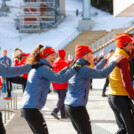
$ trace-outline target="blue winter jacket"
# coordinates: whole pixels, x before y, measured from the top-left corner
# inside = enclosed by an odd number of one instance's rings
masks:
[[[29,64],[22,66],[13,67],[9,67],[1,63],[0,64],[0,76],[7,77],[13,77],[18,76],[22,74],[28,73],[31,69],[31,65]]]
[[[32,69],[29,74],[28,79],[27,85],[25,91],[23,95],[22,107],[20,108],[33,108],[42,109],[46,102],[48,92],[50,88],[50,82],[64,83],[70,79],[76,72],[75,69],[71,68],[68,72],[68,67],[64,68],[63,70],[58,73],[55,72],[51,70],[52,67],[50,65],[46,60],[42,59],[39,61],[42,62],[44,65],[35,70],[36,69]]]
[[[93,69],[87,66],[88,65],[88,62],[83,59],[80,59],[76,62],[87,64],[87,65],[83,66],[69,81],[69,85],[65,101],[65,104],[76,107],[79,106],[86,106],[88,99],[89,92],[90,86],[90,79],[97,78],[104,78],[108,76],[114,68],[116,66],[116,62],[114,62],[114,61],[110,63],[108,67],[101,71],[98,69],[102,69],[106,63],[106,60],[104,59],[98,63],[95,67],[97,68],[95,69]]]
[[[0,62],[1,62],[7,66],[11,66],[12,63],[10,58],[6,57],[2,57],[0,58]]]

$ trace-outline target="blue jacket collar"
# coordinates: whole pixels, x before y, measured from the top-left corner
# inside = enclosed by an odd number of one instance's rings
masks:
[[[85,60],[80,58],[81,59],[79,59],[75,62],[80,63],[87,65],[91,65],[89,64],[91,63]]]
[[[42,63],[45,65],[49,66],[51,69],[52,67],[45,59],[41,58],[40,61]]]

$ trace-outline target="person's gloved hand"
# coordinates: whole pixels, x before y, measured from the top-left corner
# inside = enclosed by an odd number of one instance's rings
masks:
[[[73,68],[77,71],[84,65],[86,65],[81,63],[76,62],[72,67]]]
[[[44,64],[40,62],[36,62],[31,65],[32,69],[35,69],[43,65]]]

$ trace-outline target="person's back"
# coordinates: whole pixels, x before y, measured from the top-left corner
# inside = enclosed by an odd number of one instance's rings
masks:
[[[58,73],[59,72],[65,67],[70,65],[66,62],[65,58],[66,54],[64,50],[59,50],[58,53],[58,57],[55,61],[53,65],[53,69],[52,70]],[[59,83],[52,83],[53,87],[55,90],[64,89],[68,88],[68,82],[67,82],[63,84]]]
[[[79,72],[74,75],[69,81],[69,86],[66,99],[65,102],[65,104],[70,105],[75,107],[78,106],[86,106],[88,99],[89,92],[91,84],[90,86],[90,79],[95,78],[104,78],[108,75],[105,75],[109,72],[108,71],[104,72],[105,70],[102,71],[102,72],[98,73],[104,66],[105,65],[107,61],[106,59],[102,59],[102,61],[101,61],[96,65],[94,69],[93,69],[89,67],[90,63],[86,61],[85,60],[80,58],[76,61],[84,65],[79,71]]]
[[[109,76],[109,85],[108,90],[109,88],[108,94],[115,95],[129,96],[128,95],[128,94],[124,86],[124,84],[122,80],[122,75],[120,71],[120,65],[119,63],[111,73]],[[121,54],[125,56],[126,60],[128,61],[129,56],[128,55],[124,50],[117,48],[115,54],[113,54],[113,55],[110,60],[110,61],[114,59],[116,55],[117,55]],[[126,68],[129,68],[129,66],[126,66]],[[127,79],[129,79],[128,77]]]
[[[42,109],[45,104],[46,100],[46,97],[48,93],[50,84],[49,80],[41,77],[41,70],[46,69],[46,70],[48,69],[49,71],[49,68],[47,64],[47,62],[42,66],[37,69],[33,69],[30,71],[26,87],[23,97],[22,106],[24,108],[33,108]]]
[[[90,79],[82,76],[81,73],[82,70],[81,70],[73,76],[69,81],[69,85],[67,95],[65,102],[65,104],[68,104],[72,106],[85,106],[87,103],[88,97],[90,86]],[[80,59],[77,61],[83,64],[88,67],[89,65],[89,63],[82,59]]]
[[[65,67],[69,65],[68,64],[65,60],[66,59],[59,58],[58,57],[54,63],[53,67],[53,71],[59,72],[61,70]]]

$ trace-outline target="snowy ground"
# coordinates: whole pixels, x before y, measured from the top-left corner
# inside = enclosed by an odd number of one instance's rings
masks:
[[[10,8],[10,13],[6,16],[0,17],[0,46],[2,49],[7,48],[9,52],[9,56],[11,56],[11,53],[13,49],[17,47],[21,48],[24,52],[30,52],[39,44],[50,45],[54,47],[55,48],[64,41],[71,35],[78,32],[78,23],[80,19],[81,21],[81,15],[77,17],[75,15],[75,10],[78,8],[81,13],[82,9],[82,0],[66,0],[66,17],[62,23],[56,28],[53,29],[47,32],[34,34],[25,34],[19,33],[19,32],[15,27],[15,23],[14,19],[19,15],[20,9],[20,0],[11,0],[6,2],[7,4]],[[109,30],[126,26],[128,26],[133,19],[132,17],[120,17],[116,18],[111,15],[108,13],[104,12],[92,7],[91,10],[91,14],[93,14],[96,12],[98,13],[97,17],[92,15],[92,18],[95,22],[95,26],[92,30]],[[1,57],[1,53],[0,51],[0,55]],[[2,0],[0,2],[1,3]]]

